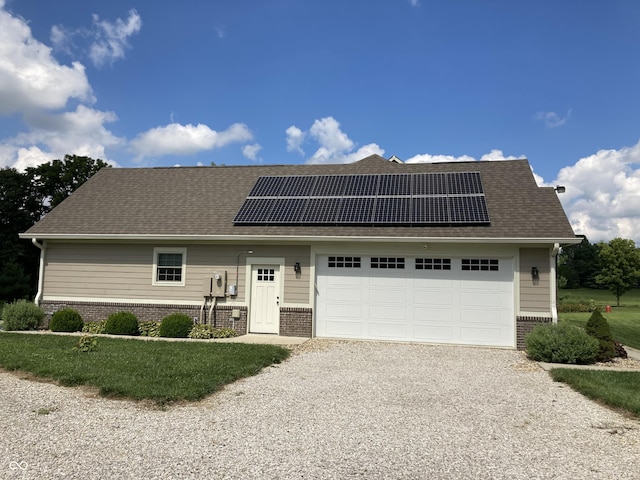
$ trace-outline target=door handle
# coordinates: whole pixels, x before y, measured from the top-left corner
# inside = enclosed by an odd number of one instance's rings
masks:
[[[276,303],[279,307],[279,296],[277,296],[276,299]]]

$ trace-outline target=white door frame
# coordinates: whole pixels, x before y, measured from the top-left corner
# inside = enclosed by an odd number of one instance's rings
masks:
[[[252,296],[253,290],[253,271],[254,267],[262,266],[269,267],[269,266],[278,267],[278,281],[276,287],[277,291],[276,295],[278,298],[273,300],[278,301],[278,305],[282,307],[284,295],[284,282],[285,268],[284,270],[285,259],[281,257],[248,257],[246,263],[245,277],[247,280],[245,290],[248,295],[247,301],[248,313],[247,333],[253,331],[251,327],[253,314],[252,309],[252,304],[253,300]],[[277,334],[280,332],[277,331],[273,332],[267,332]],[[278,315],[278,327],[279,325],[279,313]]]

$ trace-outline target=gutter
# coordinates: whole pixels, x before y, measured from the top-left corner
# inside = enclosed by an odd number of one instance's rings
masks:
[[[42,299],[43,294],[44,272],[44,265],[46,253],[46,244],[44,241],[41,245],[35,237],[31,239],[33,245],[40,249],[39,271],[38,274],[38,287],[34,303],[39,306]]]
[[[557,324],[558,320],[557,301],[557,256],[560,250],[560,243],[555,243],[552,250],[550,258],[550,282],[551,304],[551,308],[552,320],[553,324]]]
[[[577,244],[581,242],[583,238],[571,237],[564,238],[552,237],[399,237],[377,236],[327,236],[317,235],[313,236],[293,235],[179,235],[145,234],[39,234],[39,238],[46,240],[87,241],[168,241],[174,242],[193,241],[207,242],[216,241],[241,242],[275,242],[282,243],[283,241],[300,242],[363,242],[415,243],[464,243],[535,244],[557,244],[562,245]],[[30,238],[28,234],[20,234],[20,238]]]

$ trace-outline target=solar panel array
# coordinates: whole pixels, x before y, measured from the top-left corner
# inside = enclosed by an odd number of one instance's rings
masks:
[[[479,172],[454,172],[449,173],[346,175],[291,176],[263,176],[258,179],[234,219],[235,224],[271,225],[290,224],[332,225],[339,224],[401,225],[472,224],[489,224],[489,215]]]

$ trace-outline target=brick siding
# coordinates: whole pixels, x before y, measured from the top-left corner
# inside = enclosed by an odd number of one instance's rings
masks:
[[[312,308],[280,308],[280,335],[284,336],[305,337],[311,338],[312,334]]]
[[[94,302],[67,302],[43,301],[40,305],[45,312],[45,317],[43,327],[47,328],[53,313],[61,309],[70,308],[78,311],[82,317],[85,323],[101,321],[106,319],[112,313],[120,311],[128,311],[134,313],[140,322],[149,321],[160,321],[166,316],[173,313],[182,313],[199,320],[200,314],[200,306],[174,304],[168,305],[157,305],[141,303],[132,304],[128,303]],[[207,323],[217,328],[234,328],[240,336],[247,333],[247,307],[217,305],[214,311],[213,319],[205,319]],[[233,320],[231,316],[233,309],[240,310],[240,318]]]
[[[516,326],[517,348],[519,350],[524,350],[526,346],[525,343],[525,339],[526,335],[532,331],[536,326],[543,324],[547,324],[552,322],[552,318],[548,317],[524,316],[518,316],[516,319]]]

